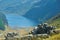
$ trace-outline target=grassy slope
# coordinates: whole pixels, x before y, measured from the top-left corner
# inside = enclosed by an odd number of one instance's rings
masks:
[[[50,23],[50,25],[57,26],[55,27],[60,28],[60,18],[59,18],[55,20]]]
[[[56,19],[47,21],[51,24],[50,25],[56,26],[58,30],[59,28],[60,30],[60,17],[59,17]],[[49,37],[51,38],[45,39],[48,40],[60,40],[60,34],[56,34],[56,35]]]
[[[56,15],[56,16],[52,18],[47,21],[50,25],[55,26],[58,28],[60,28],[60,14]]]
[[[48,20],[47,23],[49,23],[49,25],[56,26],[59,31],[60,27],[60,17],[58,15]],[[52,34],[52,36],[49,36],[51,37],[44,39],[47,40],[60,40],[60,34]],[[43,38],[35,38],[37,39],[32,38],[35,40],[43,40]],[[57,18],[56,19],[56,17],[57,17]]]

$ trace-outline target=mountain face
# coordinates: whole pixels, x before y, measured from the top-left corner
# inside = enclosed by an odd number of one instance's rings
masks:
[[[11,21],[9,21],[10,24],[14,24],[14,25],[17,24],[18,25],[19,24],[20,26],[27,26],[28,25],[28,26],[32,26],[32,25],[35,26],[35,25],[38,25],[38,24],[47,20],[54,16],[57,15],[60,9],[59,8],[60,8],[58,3],[60,2],[55,0],[42,0],[36,3],[35,2],[31,9],[29,11],[27,11],[27,13],[25,13],[25,15],[22,16],[17,16],[16,15],[14,17],[10,17],[10,20],[12,18],[12,20]],[[13,21],[12,20],[18,21],[16,23]],[[15,17],[15,19],[13,19]],[[26,5],[26,4],[25,5]],[[8,15],[9,16],[9,15]],[[11,15],[10,16],[11,16]],[[8,19],[9,19],[9,18]],[[18,20],[19,20],[19,21]],[[11,22],[12,21],[12,22]],[[12,23],[13,22],[13,23]]]
[[[58,14],[58,11],[56,9],[58,8],[58,4],[57,6],[58,2],[55,0],[43,0],[39,2],[34,4],[33,6],[24,16],[33,20],[39,22],[39,19],[43,21],[47,20],[54,16]],[[60,7],[59,6],[59,8],[60,8]]]
[[[0,30],[5,30],[5,25],[9,26],[8,25],[8,23],[6,17],[3,13],[0,12]]]
[[[30,11],[30,9],[34,3],[32,2],[37,2],[41,0],[0,0],[0,11],[5,13],[6,14],[15,14],[24,15],[29,9]]]
[[[13,1],[11,0],[9,2],[7,1],[9,0],[3,2],[4,5],[5,3],[5,6],[2,7],[2,2],[1,1],[1,5],[0,9],[4,9],[2,11],[6,14],[8,13],[8,14],[12,13],[10,14],[15,13],[13,14],[17,13],[15,14],[21,14],[19,13],[23,14],[18,16],[18,15],[5,15],[7,16],[9,24],[12,25],[17,26],[18,24],[19,27],[30,26],[34,26],[38,25],[38,24],[46,21],[52,17],[53,17],[59,13],[60,13],[60,0],[42,0],[37,2],[37,0],[33,0],[34,1],[36,2],[32,2],[32,0],[29,0],[28,1],[26,0],[25,4],[22,0],[23,3],[20,2],[22,1],[16,0]],[[6,5],[6,3],[9,3],[7,6]],[[11,1],[12,3],[10,4]],[[35,3],[33,4],[30,3]],[[16,1],[18,2],[15,2]],[[13,2],[14,2],[15,3],[13,3]],[[21,3],[21,4],[20,5],[20,3]],[[15,4],[16,4],[16,5],[15,6]],[[7,13],[6,13],[6,12],[7,12]]]

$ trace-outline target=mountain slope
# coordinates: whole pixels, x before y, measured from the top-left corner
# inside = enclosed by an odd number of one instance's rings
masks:
[[[42,0],[39,2],[34,4],[33,7],[24,16],[27,18],[31,20],[34,20],[35,22],[37,22],[37,23],[41,23],[42,21],[45,21],[58,14],[56,9],[56,4],[57,2],[55,0]],[[41,21],[41,20],[43,20]]]
[[[60,12],[59,14],[52,18],[48,21],[49,24],[57,27],[58,28],[60,28]]]

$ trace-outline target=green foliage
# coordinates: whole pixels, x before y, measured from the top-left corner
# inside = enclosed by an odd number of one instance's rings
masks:
[[[5,27],[3,22],[0,18],[0,30],[5,30]]]

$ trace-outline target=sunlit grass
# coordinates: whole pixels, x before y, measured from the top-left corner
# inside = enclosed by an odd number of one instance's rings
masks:
[[[57,35],[51,36],[52,37],[45,39],[48,40],[60,40],[60,34],[55,34]]]
[[[56,26],[58,31],[59,29],[60,31],[60,18],[57,19],[52,21],[53,22],[49,21],[51,22],[50,25]],[[53,35],[49,38],[45,40],[60,40],[60,34],[54,34],[56,35]]]

